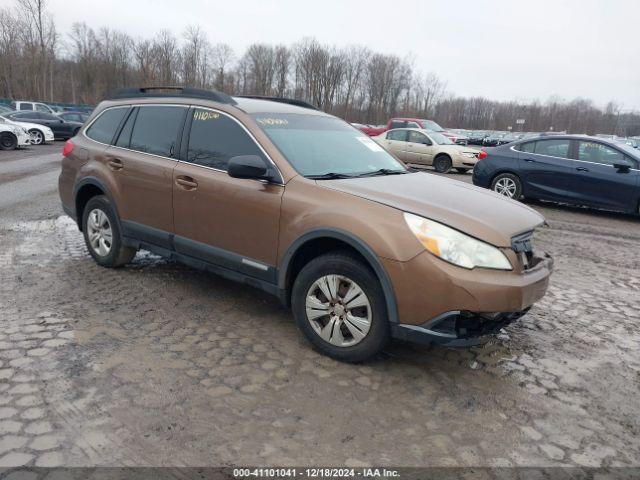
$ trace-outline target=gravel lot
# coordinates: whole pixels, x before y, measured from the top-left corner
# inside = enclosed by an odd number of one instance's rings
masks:
[[[62,213],[56,191],[61,143],[0,154],[0,465],[175,465],[238,465],[543,466],[640,466],[640,218],[574,208],[531,204],[549,218],[550,227],[537,235],[537,246],[555,256],[556,269],[548,295],[524,318],[484,346],[466,350],[429,348],[394,342],[380,359],[363,365],[343,365],[313,352],[296,328],[289,312],[264,293],[140,252],[132,265],[116,271],[99,268],[87,255],[80,232]],[[469,183],[471,175],[450,175]]]

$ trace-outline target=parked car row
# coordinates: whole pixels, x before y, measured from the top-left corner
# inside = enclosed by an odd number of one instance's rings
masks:
[[[90,116],[90,111],[71,111],[63,109],[68,107],[51,106],[41,102],[23,101],[15,101],[8,105],[0,105],[0,149],[8,150],[30,145],[38,145],[58,139],[65,140],[74,136]],[[23,129],[26,133],[26,140],[24,135]]]
[[[370,136],[375,137],[389,130],[401,128],[415,128],[438,133],[450,139],[454,144],[466,145],[469,139],[464,135],[445,129],[435,122],[431,120],[415,118],[390,118],[386,125],[375,126],[358,124],[351,124]]]

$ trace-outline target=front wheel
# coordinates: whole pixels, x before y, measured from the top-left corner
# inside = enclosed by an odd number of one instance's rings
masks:
[[[36,129],[33,129],[29,131],[29,132],[31,139],[31,143],[34,145],[39,145],[43,144],[45,139],[44,135],[41,131]]]
[[[447,173],[451,170],[452,166],[452,162],[450,157],[446,155],[440,155],[434,159],[433,165],[436,172],[441,173]]]
[[[292,308],[298,326],[317,350],[335,359],[348,362],[358,362],[366,360],[380,352],[389,341],[389,328],[384,296],[377,278],[367,265],[350,254],[338,252],[320,256],[307,264],[298,275],[292,288]]]
[[[136,253],[135,249],[124,246],[115,210],[107,197],[102,194],[91,198],[87,203],[83,212],[83,232],[86,245],[93,259],[101,266],[112,268],[121,266],[132,260]]]
[[[7,132],[0,133],[0,150],[13,150],[17,148],[18,144],[18,140],[16,136],[11,133]]]
[[[492,182],[491,189],[497,193],[512,199],[518,200],[522,195],[522,185],[520,179],[516,175],[509,173],[502,173],[495,177]]]

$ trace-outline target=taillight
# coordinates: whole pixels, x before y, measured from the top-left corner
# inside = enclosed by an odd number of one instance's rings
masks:
[[[478,160],[481,160],[487,157],[487,152],[481,149],[477,156]]]
[[[70,139],[65,142],[62,153],[63,157],[67,157],[68,156],[73,152],[74,146],[73,142]]]

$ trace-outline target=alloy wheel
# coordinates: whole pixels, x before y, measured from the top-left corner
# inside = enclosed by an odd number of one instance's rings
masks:
[[[517,190],[517,186],[514,180],[508,177],[504,177],[497,180],[494,186],[494,191],[509,198],[514,198],[515,194]]]
[[[342,347],[349,347],[360,343],[367,335],[371,327],[372,311],[370,302],[366,294],[357,283],[345,276],[339,275],[326,275],[315,281],[308,290],[306,297],[306,314],[308,320],[315,331],[322,339],[335,346]]]
[[[103,257],[108,255],[111,251],[113,235],[111,225],[107,216],[101,209],[93,209],[89,214],[87,220],[87,232],[90,246],[96,254]]]
[[[32,130],[30,133],[31,140],[34,145],[38,145],[42,144],[44,140],[44,136],[43,135],[40,131],[36,130]]]

